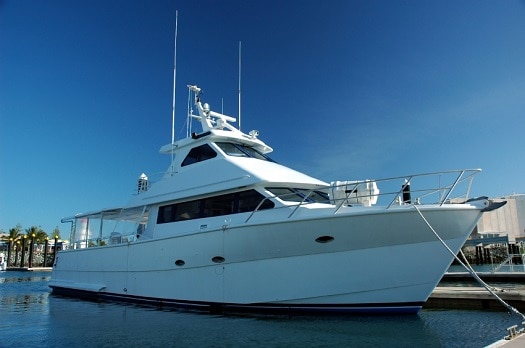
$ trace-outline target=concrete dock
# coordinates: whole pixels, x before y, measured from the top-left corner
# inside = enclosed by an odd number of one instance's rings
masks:
[[[516,325],[507,329],[510,333],[506,337],[491,344],[484,348],[521,348],[525,347],[525,329],[518,329]]]
[[[52,271],[52,267],[7,267],[6,271],[13,271],[32,272],[39,272]]]
[[[525,272],[494,272],[496,273],[488,272],[478,272],[476,273],[484,282],[503,282],[521,284],[525,284]],[[447,272],[442,278],[441,282],[475,282],[474,277],[470,273],[466,272]]]
[[[484,288],[480,287],[458,287],[460,286],[447,287],[437,286],[425,304],[423,308],[441,309],[445,308],[462,309],[498,310],[507,310],[495,297]],[[522,312],[525,312],[525,288],[521,289],[512,289],[496,290],[495,293],[507,303]]]

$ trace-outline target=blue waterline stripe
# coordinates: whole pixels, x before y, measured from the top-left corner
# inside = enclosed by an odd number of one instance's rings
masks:
[[[344,314],[348,313],[365,314],[416,314],[423,307],[424,302],[371,303],[329,304],[318,305],[314,304],[282,304],[268,303],[246,304],[222,303],[152,298],[148,297],[107,293],[95,292],[52,286],[54,294],[87,299],[98,300],[100,299],[114,301],[161,306],[167,306],[218,313],[228,312],[257,313],[321,313]]]

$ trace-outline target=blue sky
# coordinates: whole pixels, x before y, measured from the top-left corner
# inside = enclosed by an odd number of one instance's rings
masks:
[[[186,84],[197,84],[205,91],[203,98],[219,111],[224,104],[224,113],[237,116],[238,70],[238,44],[242,40],[242,130],[259,129],[261,139],[274,148],[273,159],[326,181],[377,178],[450,169],[483,168],[483,172],[474,180],[473,195],[495,196],[525,192],[523,155],[525,120],[525,1],[437,1],[265,0],[138,1],[0,0],[0,230],[6,231],[20,223],[24,229],[36,224],[50,233],[57,225],[65,237],[70,225],[61,225],[60,218],[82,212],[123,205],[134,191],[138,176],[143,172],[151,176],[169,167],[169,157],[158,153],[159,147],[171,141],[171,120],[175,13],[178,9],[176,138],[183,137],[187,102]]]

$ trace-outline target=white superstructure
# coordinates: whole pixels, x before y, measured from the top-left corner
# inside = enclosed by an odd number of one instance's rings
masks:
[[[171,156],[173,161],[161,180],[152,183],[145,174],[140,177],[137,194],[123,207],[76,215],[62,220],[72,224],[71,245],[77,247],[58,252],[50,284],[55,292],[74,295],[173,305],[214,311],[377,312],[418,312],[454,258],[441,241],[446,243],[453,253],[457,253],[485,210],[496,208],[486,198],[469,199],[468,193],[472,179],[480,170],[462,170],[378,180],[349,180],[326,183],[272,161],[267,155],[273,149],[259,139],[257,130],[245,134],[232,125],[236,119],[215,112],[200,101],[198,86],[188,86],[198,113],[189,117],[200,124],[201,129],[187,138],[163,146],[160,151]]]

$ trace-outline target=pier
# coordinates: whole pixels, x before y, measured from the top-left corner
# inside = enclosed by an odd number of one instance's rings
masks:
[[[506,310],[506,308],[493,296],[485,289],[481,287],[459,287],[457,286],[445,287],[437,286],[423,307],[426,309],[466,309],[492,310]],[[521,312],[525,311],[525,288],[523,289],[511,289],[497,290],[496,293],[500,298]]]
[[[492,310],[505,310],[504,306],[484,288],[478,284],[470,273],[466,272],[447,272],[444,276],[427,301],[423,308],[434,309],[469,309]],[[495,293],[502,299],[510,305],[522,312],[525,312],[525,272],[478,272],[477,274],[484,282],[488,282],[491,287],[496,288]],[[509,289],[509,284],[514,285]],[[503,289],[501,287],[505,285]]]
[[[475,272],[483,281],[488,282],[503,283],[524,284],[525,287],[525,272]],[[442,278],[440,284],[454,283],[461,282],[470,282],[474,283],[476,281],[471,274],[467,272],[446,272]]]
[[[52,267],[9,267],[5,270],[8,271],[12,271],[31,272],[43,272],[52,271]]]

